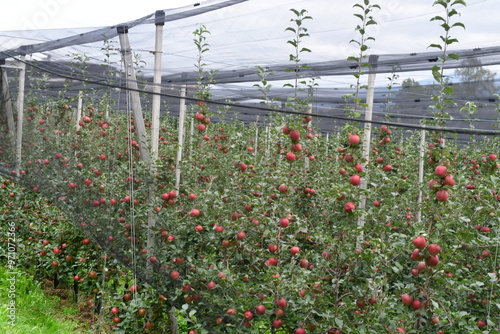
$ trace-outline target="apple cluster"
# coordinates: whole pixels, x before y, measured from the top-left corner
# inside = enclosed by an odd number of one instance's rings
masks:
[[[198,111],[195,116],[195,119],[199,122],[197,127],[198,131],[202,132],[206,130],[208,124],[210,124],[210,118],[205,115],[206,111],[206,103],[202,101],[198,101],[197,105],[199,107]]]
[[[446,202],[449,197],[449,190],[442,187],[446,186],[454,186],[455,184],[454,176],[448,173],[448,170],[446,166],[439,165],[435,169],[435,174],[438,178],[433,179],[429,181],[428,185],[430,189],[436,191],[435,195],[437,200],[441,202]]]
[[[379,136],[379,141],[378,145],[383,146],[389,144],[391,141],[392,130],[389,129],[386,125],[382,125],[380,128]],[[387,157],[384,157],[380,155],[375,160],[377,164],[381,164],[382,165],[382,169],[387,172],[391,172],[393,170],[393,166],[392,165],[387,163]],[[373,154],[379,154],[378,146],[374,146],[373,150],[372,151]]]
[[[427,240],[423,236],[419,236],[413,240],[413,244],[416,248],[411,253],[410,259],[414,261],[420,261],[417,266],[417,267],[411,270],[413,275],[418,275],[419,273],[432,268],[438,265],[440,261],[438,255],[442,248],[437,244],[431,244],[427,245]]]

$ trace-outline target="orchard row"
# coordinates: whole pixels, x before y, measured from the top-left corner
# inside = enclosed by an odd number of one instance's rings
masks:
[[[363,157],[364,131],[353,120],[328,137],[316,133],[312,116],[272,117],[266,128],[232,122],[210,123],[210,107],[205,102],[192,106],[185,128],[198,124],[185,134],[181,161],[177,164],[178,126],[175,119],[163,118],[160,130],[158,160],[153,163],[140,160],[140,144],[133,120],[118,114],[107,118],[89,105],[77,127],[69,112],[47,111],[46,106],[31,106],[27,111],[19,181],[3,182],[2,191],[9,195],[1,200],[5,218],[18,222],[19,254],[40,273],[79,287],[80,302],[102,313],[108,330],[123,331],[166,332],[174,307],[192,332],[205,333],[393,333],[482,333],[498,326],[500,299],[498,294],[497,259],[500,196],[498,152],[498,138],[472,140],[465,148],[443,134],[429,136],[421,155],[420,132],[405,132],[384,126],[373,130],[368,159]],[[25,194],[17,191],[14,182],[38,192],[57,207],[57,217],[40,216],[45,202],[24,203]],[[5,169],[14,170],[14,149],[3,132],[0,159]],[[70,231],[59,229],[64,223],[73,226]],[[175,187],[176,174],[180,173],[180,188]]]

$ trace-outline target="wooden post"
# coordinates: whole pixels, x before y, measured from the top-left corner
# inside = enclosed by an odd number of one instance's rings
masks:
[[[181,86],[180,97],[181,95],[179,107],[178,134],[178,147],[176,159],[176,169],[175,190],[178,194],[179,191],[181,174],[180,163],[182,159],[183,152],[184,138],[184,134],[185,130],[184,129],[186,109],[186,103],[185,99],[186,95],[186,85]]]
[[[118,26],[117,28],[125,69],[125,73],[127,86],[130,90],[129,92],[131,99],[133,113],[136,132],[137,134],[140,152],[141,160],[146,161],[150,160],[149,154],[147,148],[147,143],[146,134],[143,115],[136,77],[133,65],[132,53],[130,47],[128,36],[128,26]]]
[[[0,68],[2,84],[2,95],[6,112],[7,118],[8,132],[11,139],[11,144],[13,149],[15,147],[16,139],[16,132],[14,118],[11,95],[9,88],[8,77],[7,70]]]
[[[365,120],[369,122],[364,123],[363,149],[362,155],[363,167],[368,163],[371,145],[371,124],[373,112],[374,91],[374,87],[376,72],[376,63],[379,56],[371,55],[369,58],[369,62],[371,66],[368,76],[368,84],[366,100],[367,106],[365,114]],[[362,178],[360,187],[363,192],[360,198],[360,202],[359,209],[363,211],[366,207],[366,195],[363,193],[367,190],[368,178],[368,170],[364,167],[365,177]],[[359,250],[364,239],[363,229],[365,224],[365,215],[363,212],[358,219],[358,226],[360,229],[357,239],[357,248]]]
[[[20,56],[19,69],[18,91],[17,102],[17,120],[16,153],[16,177],[20,177],[20,170],[22,159],[22,147],[23,129],[24,107],[25,80],[25,71],[26,67],[25,62],[25,55]]]

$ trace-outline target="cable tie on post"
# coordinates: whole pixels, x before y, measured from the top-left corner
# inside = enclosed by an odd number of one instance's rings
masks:
[[[128,26],[126,25],[121,25],[116,27],[118,34],[123,34],[128,33]]]
[[[163,10],[159,10],[155,12],[155,24],[156,26],[161,25],[163,26],[165,22],[165,12]]]

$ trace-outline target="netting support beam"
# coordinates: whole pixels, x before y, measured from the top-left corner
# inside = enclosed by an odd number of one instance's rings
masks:
[[[145,161],[149,161],[150,159],[149,153],[147,147],[147,143],[145,127],[142,109],[136,76],[133,65],[133,58],[129,42],[128,33],[128,26],[118,26],[117,29],[119,37],[121,51],[124,63],[127,88],[131,89],[129,91],[134,119],[134,124],[138,139],[141,160]]]
[[[12,147],[15,147],[15,141],[16,143],[15,134],[16,134],[13,109],[12,104],[12,100],[9,88],[8,77],[7,70],[0,68],[2,84],[2,96],[6,113],[7,119],[8,132],[11,140]]]

